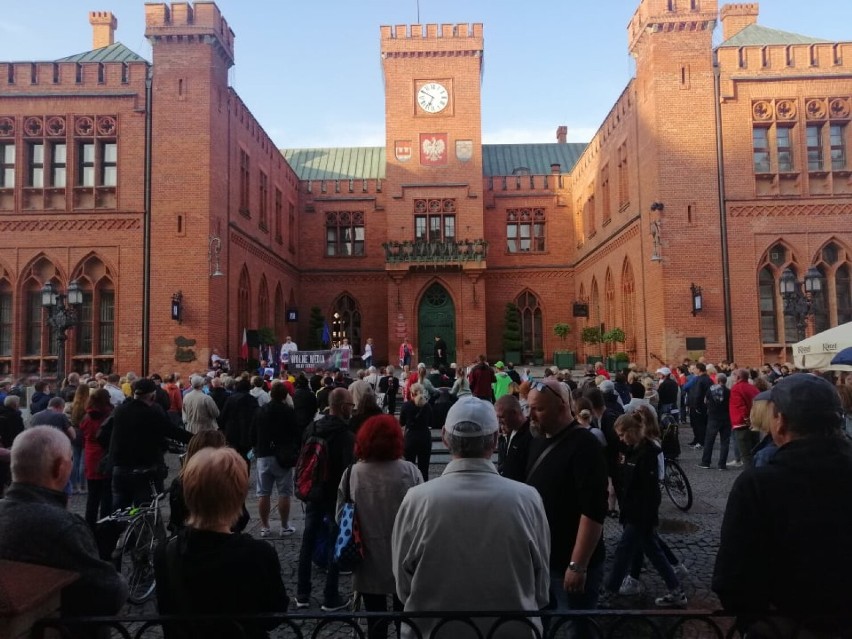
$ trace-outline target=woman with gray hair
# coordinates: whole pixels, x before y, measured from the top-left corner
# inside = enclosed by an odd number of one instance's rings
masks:
[[[432,408],[428,402],[424,387],[419,383],[415,383],[410,388],[410,399],[403,404],[400,415],[400,422],[404,431],[404,452],[406,461],[415,463],[418,467],[425,482],[428,478],[431,450]]]
[[[377,402],[377,398],[376,393],[372,385],[367,380],[358,380],[349,385],[349,390],[352,395],[352,400],[355,404],[349,423],[350,429],[356,433],[361,425],[370,417],[383,413]]]

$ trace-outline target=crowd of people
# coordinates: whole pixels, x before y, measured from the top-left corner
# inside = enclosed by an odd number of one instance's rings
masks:
[[[725,608],[737,613],[757,638],[765,628],[750,616],[771,611],[806,620],[818,631],[834,628],[831,615],[846,614],[842,599],[852,579],[852,562],[842,550],[852,538],[852,516],[843,505],[852,492],[852,451],[847,434],[852,408],[852,375],[792,373],[782,367],[754,369],[697,361],[647,372],[638,368],[611,373],[598,363],[576,381],[568,371],[545,370],[542,378],[481,356],[469,368],[436,360],[433,366],[369,367],[351,377],[337,369],[272,377],[264,365],[253,375],[193,374],[184,385],[179,375],[81,377],[73,373],[58,392],[39,381],[30,401],[31,418],[25,429],[18,396],[4,386],[0,419],[0,466],[7,460],[12,483],[0,505],[0,558],[72,569],[82,578],[63,594],[63,614],[109,614],[119,610],[127,589],[95,542],[98,519],[118,508],[151,501],[150,477],[161,493],[168,472],[163,451],[168,440],[189,444],[183,466],[170,488],[172,538],[156,551],[157,596],[160,613],[248,614],[308,608],[312,606],[314,562],[325,567],[321,609],[330,613],[347,607],[351,599],[341,594],[334,550],[342,504],[349,499],[356,503],[365,557],[354,570],[353,585],[367,611],[554,610],[562,612],[613,607],[642,591],[641,572],[646,557],[667,586],[654,600],[658,607],[687,607],[683,583],[688,571],[658,532],[664,454],[661,422],[688,424],[702,469],[741,467],[728,501],[712,586]],[[296,493],[306,503],[294,598],[285,593],[279,557],[267,540],[294,535],[290,503]],[[440,476],[429,478],[432,432],[437,430],[452,459]],[[258,540],[244,532],[249,518],[246,506],[252,464],[256,465]],[[603,530],[607,517],[617,518],[623,529],[606,575]],[[307,449],[323,467],[309,487],[299,470]],[[84,519],[66,511],[69,494],[87,493]],[[369,637],[387,637],[388,625],[371,618]],[[248,636],[265,636],[271,622],[258,622],[247,629]],[[446,636],[462,637],[474,631],[449,624]],[[519,636],[519,628],[508,624],[494,636]],[[273,487],[280,528],[271,527]],[[584,621],[574,620],[570,631],[584,637]],[[435,622],[418,618],[421,633],[429,633]],[[209,636],[228,636],[222,628],[209,627]],[[475,622],[484,632],[493,619]]]

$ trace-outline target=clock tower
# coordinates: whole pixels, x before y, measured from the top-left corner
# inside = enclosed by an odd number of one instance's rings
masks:
[[[480,241],[484,238],[481,135],[481,82],[483,58],[483,26],[478,24],[387,25],[381,28],[381,53],[385,87],[386,121],[386,146],[387,240],[395,249],[388,251],[389,299],[389,326],[395,341],[407,336],[412,340],[418,361],[430,363],[436,335],[447,342],[450,360],[468,361],[485,352],[485,293],[482,278],[485,269],[486,251]]]

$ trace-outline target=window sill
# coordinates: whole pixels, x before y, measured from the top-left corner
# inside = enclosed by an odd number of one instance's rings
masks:
[[[829,172],[825,170],[809,170],[808,173],[810,177],[825,177],[827,176]]]
[[[833,169],[833,174],[839,177],[847,177],[851,175],[852,175],[852,170],[846,169],[835,169],[834,171]]]
[[[800,175],[800,171],[779,171],[779,177],[783,179],[787,179],[796,178]]]

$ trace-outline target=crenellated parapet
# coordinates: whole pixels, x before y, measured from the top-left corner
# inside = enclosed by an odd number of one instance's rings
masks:
[[[712,33],[716,23],[718,11],[718,0],[642,0],[628,25],[628,40],[630,53],[635,55],[635,50],[646,34],[662,32],[693,35],[697,32],[705,32]]]
[[[380,26],[380,33],[382,57],[471,56],[482,57],[484,43],[482,23],[460,23],[458,24],[424,24]]]
[[[731,98],[735,96],[735,80],[758,76],[765,77],[769,74],[780,79],[786,76],[799,77],[806,75],[829,77],[834,75],[848,77],[852,70],[852,42],[843,42],[837,43],[821,43],[802,44],[728,47],[723,46],[717,49],[718,60],[722,75],[722,98]]]
[[[0,62],[0,81],[3,85],[5,94],[50,93],[65,93],[71,90],[103,91],[126,90],[129,85],[134,85],[134,92],[140,83],[144,83],[147,73],[148,63],[142,59],[127,62]]]
[[[234,65],[234,34],[214,2],[196,2],[192,4],[185,2],[174,2],[169,5],[164,3],[150,3],[145,5],[146,36],[153,45],[164,42],[205,42],[216,45],[229,66]]]

